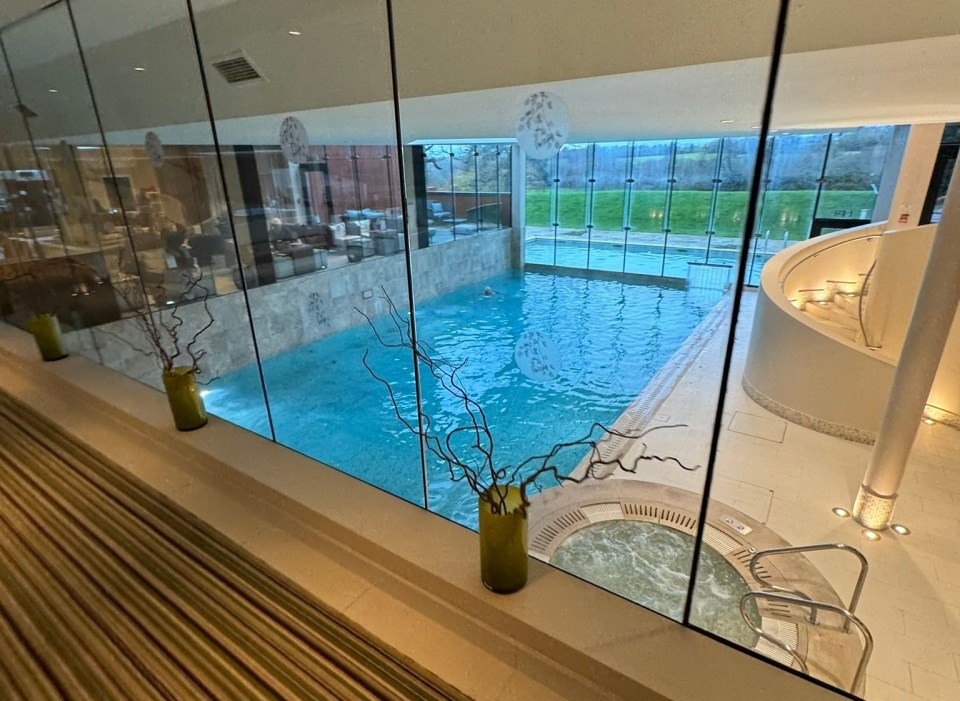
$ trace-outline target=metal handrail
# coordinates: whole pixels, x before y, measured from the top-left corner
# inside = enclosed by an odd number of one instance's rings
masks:
[[[833,550],[845,551],[857,557],[861,566],[857,582],[846,610],[852,613],[856,611],[869,569],[869,564],[866,558],[858,549],[843,543],[827,543],[821,544],[783,547],[760,550],[753,555],[749,562],[749,569],[751,574],[757,581],[770,589],[801,597],[812,602],[811,597],[799,591],[771,584],[759,575],[756,569],[759,562],[762,558],[776,555]],[[817,611],[813,610],[811,616],[811,623],[817,624]],[[844,632],[849,632],[849,620],[844,625]]]
[[[860,242],[883,236],[878,232],[876,233],[870,233],[848,239],[841,240],[826,246],[802,258],[795,263],[787,270],[781,271],[778,281],[782,292],[787,280],[794,271],[801,265],[807,261],[818,256],[827,251],[842,246],[857,242]],[[871,228],[877,226],[874,223]]]
[[[835,613],[845,618],[844,630],[848,630],[850,621],[856,625],[864,640],[864,648],[850,690],[854,694],[861,684],[874,647],[874,642],[872,634],[865,624],[850,611],[834,604],[810,600],[773,592],[749,591],[740,599],[740,610],[741,616],[748,627],[759,636],[789,653],[799,665],[802,672],[809,673],[806,663],[795,649],[751,622],[745,610],[748,599],[761,599],[811,608],[812,616],[817,611],[822,610]]]
[[[864,320],[863,311],[863,304],[868,285],[871,277],[877,264],[878,258],[874,261],[866,275],[862,284],[858,301],[858,319],[863,340],[865,346],[869,348],[878,348],[880,347],[871,345],[867,337]]]

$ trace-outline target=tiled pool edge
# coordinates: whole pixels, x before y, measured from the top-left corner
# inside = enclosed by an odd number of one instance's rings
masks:
[[[439,626],[451,636],[442,641],[473,652],[468,665],[437,642],[424,662],[456,683],[492,695],[510,681],[548,684],[555,697],[592,698],[650,698],[653,690],[674,699],[739,699],[744,689],[777,694],[781,700],[838,698],[834,694],[534,562],[529,587],[512,597],[498,597],[483,590],[477,578],[476,535],[219,420],[200,432],[180,435],[171,429],[163,396],[146,387],[78,357],[46,366],[37,361],[28,335],[6,326],[0,329],[1,373],[4,388],[47,414],[78,437],[116,455],[115,459],[154,481],[155,485],[231,536],[223,524],[245,530],[244,542],[258,555],[321,596],[339,598],[342,609],[355,613],[373,634],[426,649],[409,628],[398,632],[363,604],[391,597],[418,602],[427,626]],[[324,557],[320,543],[332,541],[378,573],[359,595],[339,581],[322,586],[325,574],[308,564]],[[252,514],[224,508],[222,497],[232,490],[241,503],[278,504],[307,519],[311,543],[298,542],[283,520],[266,531],[251,527]],[[478,680],[491,655],[504,655],[513,671],[509,679]],[[696,675],[676,674],[680,668],[699,670]],[[343,572],[343,580],[360,580],[356,573]],[[587,681],[592,678],[603,679],[603,690]],[[428,543],[422,536],[425,528],[431,535]]]

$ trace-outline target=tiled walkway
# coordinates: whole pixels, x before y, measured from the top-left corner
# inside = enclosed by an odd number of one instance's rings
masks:
[[[718,460],[711,496],[763,522],[794,545],[843,541],[863,551],[871,566],[858,614],[875,635],[876,647],[868,672],[867,697],[871,701],[946,701],[960,698],[960,432],[941,425],[920,425],[894,519],[913,530],[907,537],[886,531],[879,542],[868,541],[854,520],[837,518],[830,510],[837,505],[850,510],[872,448],[836,439],[784,421],[753,403],[740,387],[756,295],[749,291],[744,298],[724,413]],[[648,452],[675,455],[685,462],[706,464],[721,375],[726,328],[719,329],[656,413],[655,421],[688,424],[688,428],[651,433]],[[851,594],[859,565],[841,552],[809,556],[845,599]],[[641,478],[702,492],[705,470],[687,473],[647,463]]]

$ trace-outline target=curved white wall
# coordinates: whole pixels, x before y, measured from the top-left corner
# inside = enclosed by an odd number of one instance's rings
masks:
[[[789,248],[773,257],[764,267],[759,287],[757,305],[743,379],[744,390],[761,406],[793,422],[823,432],[861,442],[871,442],[879,425],[895,369],[894,362],[832,332],[808,317],[790,303],[802,290],[823,287],[825,280],[853,281],[868,270],[876,254],[884,224],[877,224],[832,234]]]
[[[750,344],[743,379],[744,390],[761,406],[791,421],[822,432],[861,442],[872,442],[880,424],[936,227],[930,226],[886,233],[884,222],[842,231],[791,247],[771,259],[763,268]],[[827,280],[854,281],[877,261],[864,304],[864,321],[869,340],[882,347],[876,351],[841,336],[801,312],[790,300],[819,299],[825,294],[808,290],[824,287]],[[928,402],[927,414],[950,425],[960,425],[960,322],[955,319]]]

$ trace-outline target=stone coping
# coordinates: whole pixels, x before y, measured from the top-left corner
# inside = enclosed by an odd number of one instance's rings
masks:
[[[835,699],[839,694],[532,560],[529,584],[518,593],[503,597],[488,592],[479,581],[477,534],[215,417],[204,429],[184,434],[174,431],[163,394],[79,356],[42,364],[29,335],[5,324],[0,325],[0,386],[85,443],[90,444],[355,621],[360,626],[476,698],[523,699],[659,699],[728,701],[775,694],[780,701]]]

